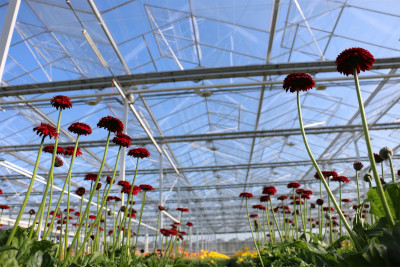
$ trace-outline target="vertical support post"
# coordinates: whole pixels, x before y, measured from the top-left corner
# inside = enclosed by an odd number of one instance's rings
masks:
[[[22,0],[10,0],[8,6],[1,33],[0,36],[0,57],[1,55],[0,64],[0,84],[2,79],[2,78],[8,53],[11,41],[15,26],[16,21],[18,14],[21,1]]]
[[[181,178],[180,180],[180,176],[178,173],[178,179],[177,184],[178,182],[177,198],[177,206],[180,207],[181,198],[180,189],[180,184]]]
[[[119,178],[120,181],[125,181],[126,179],[125,175],[126,165],[126,148],[124,147],[122,147],[120,159],[120,163]],[[123,101],[124,101],[123,110],[123,122],[125,127],[124,128],[123,133],[126,134],[127,134],[128,117],[129,105],[129,104],[126,98],[124,98]],[[124,203],[124,194],[120,192],[120,198],[122,199],[121,203]]]
[[[145,237],[145,242],[144,251],[146,254],[149,250],[149,236],[146,230]]]
[[[191,190],[189,190],[188,193],[188,208],[191,212],[189,212],[189,219],[190,223],[192,221],[191,218],[192,210],[191,209],[191,200],[190,202],[191,194]],[[190,235],[191,237],[189,241],[189,251],[191,252],[193,251],[192,244],[192,236],[193,238],[192,233],[193,235],[192,227],[189,227]]]

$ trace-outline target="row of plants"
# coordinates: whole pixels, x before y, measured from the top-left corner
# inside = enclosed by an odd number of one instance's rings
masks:
[[[89,135],[93,132],[89,125],[81,122],[74,122],[67,129],[76,136],[75,146],[62,147],[58,145],[61,120],[63,111],[72,108],[72,103],[69,97],[61,95],[52,97],[51,104],[59,111],[57,127],[44,122],[32,129],[41,139],[33,172],[25,197],[20,208],[14,225],[11,229],[0,232],[0,266],[129,266],[140,262],[141,254],[137,255],[142,218],[146,201],[146,193],[154,190],[153,186],[146,184],[135,185],[140,160],[150,156],[150,152],[144,148],[131,148],[126,155],[136,159],[135,172],[131,181],[120,181],[116,183],[115,178],[122,149],[131,147],[131,138],[123,133],[124,125],[119,119],[111,116],[102,117],[96,126],[105,129],[107,133],[103,157],[98,173],[86,173],[84,180],[90,182],[90,188],[80,187],[73,190],[71,183],[73,179],[72,172],[75,159],[83,154],[79,144],[80,137]],[[169,228],[160,228],[160,216],[166,209],[160,205],[156,208],[158,215],[154,251],[151,255],[157,259],[154,264],[166,265],[180,255],[184,257],[186,253],[186,239],[190,240],[191,222],[183,223],[183,214],[190,211],[185,208],[178,207],[179,217]],[[52,154],[52,158],[47,181],[40,205],[38,210],[25,211],[35,180],[41,157],[42,152]],[[53,199],[53,180],[54,168],[61,167],[63,163],[61,156],[70,158],[69,168],[59,198]],[[106,160],[110,142],[114,143],[118,149],[112,176],[103,177],[102,173]],[[80,199],[80,210],[71,209],[71,196]],[[109,195],[114,186],[119,186],[123,197]],[[28,227],[20,227],[21,218],[29,213]],[[141,201],[140,212],[134,208],[134,195]],[[1,212],[0,223],[4,211],[11,208],[6,205],[0,205]],[[46,138],[54,139],[54,145],[44,145]],[[134,218],[138,218],[137,227],[131,223]],[[67,204],[64,209],[60,208],[65,199]],[[138,198],[139,193],[143,194],[142,199]]]
[[[354,212],[349,209],[350,199],[342,198],[342,184],[351,182],[346,176],[340,176],[334,171],[322,171],[314,157],[309,146],[303,125],[300,101],[300,93],[312,89],[315,85],[313,78],[307,73],[291,73],[285,78],[283,86],[286,92],[297,93],[298,118],[304,144],[311,161],[316,170],[315,178],[320,181],[320,188],[319,197],[315,202],[307,203],[313,194],[310,190],[301,189],[300,182],[291,182],[286,186],[292,191],[287,195],[281,195],[276,199],[282,203],[274,208],[272,204],[272,198],[277,192],[274,186],[265,186],[262,191],[263,195],[259,200],[266,205],[256,204],[252,206],[260,212],[249,214],[248,199],[253,198],[253,194],[248,192],[242,192],[239,196],[246,199],[247,215],[254,244],[258,257],[252,260],[252,264],[264,266],[306,266],[310,265],[331,266],[399,266],[400,258],[396,252],[400,247],[400,186],[396,179],[392,158],[394,151],[388,147],[380,149],[379,154],[373,153],[358,77],[359,71],[365,71],[372,67],[375,60],[370,52],[361,48],[351,48],[343,51],[336,59],[337,69],[341,74],[354,76],[355,85],[363,129],[369,160],[369,169],[362,178],[369,184],[368,198],[363,200],[360,196],[359,181],[359,173],[365,166],[360,162],[354,162],[355,178],[352,182],[356,183],[358,196],[357,201],[352,207]],[[390,183],[384,180],[384,161],[389,163],[391,176]],[[337,182],[339,186],[339,201],[332,193],[332,182]],[[324,243],[323,229],[324,225],[330,239]],[[318,209],[318,215],[315,219],[311,215],[313,209]],[[284,202],[287,198],[291,199],[292,208]],[[275,215],[281,208],[282,220]],[[381,175],[378,170],[378,163],[381,163]],[[327,197],[323,199],[323,188]],[[262,211],[262,221],[259,217]],[[252,223],[251,218],[257,218]]]

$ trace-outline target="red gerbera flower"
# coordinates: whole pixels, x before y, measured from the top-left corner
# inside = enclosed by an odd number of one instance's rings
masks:
[[[111,235],[113,234],[113,230],[109,230],[108,234]]]
[[[189,227],[193,227],[193,223],[189,222],[188,221],[186,225]]]
[[[254,197],[252,193],[247,192],[244,192],[240,193],[239,197],[241,197],[249,199]]]
[[[146,158],[150,156],[150,152],[147,149],[143,148],[132,148],[134,149],[130,149],[127,155],[136,158]]]
[[[67,146],[64,153],[65,156],[72,156],[74,151],[74,146]],[[82,153],[80,147],[77,147],[76,155],[74,156],[78,156],[82,155]]]
[[[262,194],[272,195],[276,195],[275,194],[277,191],[275,187],[273,186],[265,186],[263,189]]]
[[[329,211],[329,207],[323,207],[323,211]],[[333,213],[334,209],[332,206],[330,209]]]
[[[310,199],[310,196],[307,194],[303,194],[305,193],[301,194],[300,198],[301,197],[303,199]]]
[[[347,203],[351,202],[350,201],[350,199],[342,199],[342,202]]]
[[[282,200],[282,201],[288,198],[287,196],[281,195],[283,196],[280,196],[279,195],[278,200]]]
[[[149,191],[154,191],[154,189],[151,185],[147,185],[143,184],[143,185],[138,186],[142,189],[140,190],[142,190],[146,192]]]
[[[369,208],[369,204],[364,204],[364,208]]]
[[[347,177],[343,176],[337,176],[339,177],[335,177],[335,178],[331,180],[334,181],[335,181],[343,183],[349,183],[349,179]]]
[[[363,166],[364,165],[360,162],[354,162],[353,164],[353,168],[357,171],[358,171],[362,170]]]
[[[57,167],[62,167],[63,166],[63,162],[60,158],[56,156],[54,166]]]
[[[106,180],[107,184],[110,184],[112,180],[112,177],[108,176],[107,175]],[[113,182],[114,185],[115,181],[115,179]]]
[[[140,187],[134,186],[133,185],[133,189],[132,191],[132,186],[130,185],[128,186],[123,186],[121,190],[121,193],[129,194],[131,190],[132,192],[132,194],[136,195],[138,194],[138,190],[135,189],[140,189]]]
[[[78,135],[88,135],[92,133],[92,130],[90,126],[84,123],[78,122],[74,122],[76,123],[72,123],[68,128],[69,131]]]
[[[300,183],[294,182],[292,182],[288,184],[287,187],[288,188],[299,188],[301,186]]]
[[[116,144],[120,146],[128,148],[131,144],[131,139],[128,135],[122,134],[124,133],[119,132],[113,139],[112,141]]]
[[[303,194],[304,190],[304,189],[299,188],[295,190],[296,193],[300,195]]]
[[[317,199],[316,202],[316,204],[320,206],[323,205],[324,201],[321,199]]]
[[[0,195],[4,193],[3,192],[0,188]]]
[[[101,118],[97,125],[100,128],[104,128],[110,132],[119,133],[123,131],[124,127],[123,122],[118,119],[111,116],[108,116]]]
[[[46,153],[48,153],[52,154],[54,151],[54,146],[52,145],[46,145],[43,149],[42,151]],[[64,149],[62,147],[58,146],[57,149],[56,155],[57,154],[62,154],[60,155],[64,154]]]
[[[252,208],[257,209],[261,209],[264,207],[262,205],[258,204],[257,205],[253,205]]]
[[[330,177],[336,177],[339,175],[334,171],[321,171],[325,179],[326,179]],[[316,172],[314,176],[314,178],[319,179],[320,179],[318,172]]]
[[[270,201],[270,196],[261,196],[260,198],[260,202],[266,202]]]
[[[356,68],[357,72],[369,70],[372,66],[375,61],[374,57],[369,51],[358,47],[354,47],[356,48],[351,48],[347,49],[340,53],[336,59],[336,63],[338,72],[348,76],[349,74],[354,75],[354,68]]]
[[[158,204],[158,209],[161,211],[166,209],[162,206],[160,205],[159,205]]]
[[[0,209],[2,210],[6,209],[10,209],[11,208],[7,205],[0,205]]]
[[[380,163],[384,161],[384,160],[379,154],[373,153],[374,158],[376,163]]]
[[[76,216],[80,216],[80,212],[75,212],[74,216],[75,215]]]
[[[96,190],[100,190],[102,185],[102,183],[98,183],[96,189]]]
[[[292,73],[288,75],[287,76],[284,81],[283,86],[286,92],[290,91],[291,92],[303,91],[307,91],[311,89],[315,86],[315,83],[313,79],[309,74],[303,73]]]
[[[96,219],[96,216],[94,215],[89,215],[89,219],[94,220]]]
[[[185,208],[177,208],[176,210],[183,212],[181,213],[185,212],[189,212],[189,209]]]
[[[84,187],[80,187],[76,189],[75,193],[79,196],[83,196],[84,195],[86,190],[85,189]]]
[[[116,184],[121,186],[123,187],[126,186],[130,186],[130,183],[127,181],[120,181]]]
[[[72,106],[71,100],[69,97],[61,95],[57,95],[53,97],[51,101],[50,101],[52,106],[57,108],[56,109],[58,110],[58,108],[63,109],[67,108],[71,108]]]
[[[58,136],[58,134],[56,128],[51,125],[47,123],[43,123],[43,121],[40,125],[33,128],[33,131],[37,131],[35,132],[40,136],[44,135],[42,136],[46,137],[49,136],[50,140],[52,137],[57,138]]]
[[[253,218],[258,217],[258,214],[250,214],[250,218]]]
[[[84,180],[88,180],[93,181],[95,182],[97,178],[97,174],[91,173],[87,173],[85,176]]]

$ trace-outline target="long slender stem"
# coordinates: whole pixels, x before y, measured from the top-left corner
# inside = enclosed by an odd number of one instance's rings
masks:
[[[105,205],[106,201],[107,198],[110,192],[112,187],[111,185],[113,184],[117,170],[118,166],[118,164],[121,152],[121,147],[119,147],[119,148],[113,173],[111,181],[106,194],[102,201],[101,206],[99,210],[102,211]],[[86,243],[90,236],[94,228],[94,225],[98,224],[101,216],[98,213],[94,222],[91,226],[88,233],[87,232],[79,251],[78,249],[78,254],[83,251],[84,247],[85,242]],[[95,183],[94,189],[95,187],[96,189],[98,180],[101,174],[99,173],[96,184]],[[67,259],[63,262],[63,267],[67,266]],[[76,256],[73,261],[75,263],[78,258]]]
[[[248,206],[247,199],[246,197],[246,207],[248,220],[250,227],[250,228],[252,235],[253,241],[258,254],[258,256],[260,260],[262,266],[264,267],[264,263],[263,263],[262,259],[257,243],[254,235],[252,226],[250,218]]]
[[[389,157],[389,160],[391,172],[392,182],[395,183],[396,183],[395,175],[393,166],[392,157]]]
[[[359,174],[357,170],[356,171],[356,183],[357,187],[358,201],[358,205],[362,204],[361,203],[360,193],[359,182]]]
[[[309,147],[306,137],[303,124],[301,111],[299,90],[298,92],[297,90],[297,98],[298,114],[301,132],[306,149],[313,164],[316,169],[319,176],[324,185],[326,190],[336,209],[339,214],[340,218],[343,222],[348,232],[354,243],[357,250],[357,251],[361,251],[362,249],[358,242],[357,241],[355,236],[353,232],[345,218],[331,191],[315,159],[314,158],[312,153]]]
[[[342,210],[342,188],[340,180],[339,183],[339,188],[340,200],[339,198],[340,203],[340,207]],[[339,224],[340,230],[340,238],[342,235],[342,222],[340,219],[340,226]]]
[[[141,223],[141,221],[143,213],[144,206],[146,198],[146,191],[144,191],[143,196],[141,208],[139,220],[138,227],[136,235],[136,239],[134,248],[137,249],[137,245],[139,234]]]
[[[365,142],[367,147],[369,159],[371,164],[371,167],[376,184],[377,191],[382,203],[387,219],[393,227],[395,223],[389,208],[383,189],[382,185],[380,181],[379,176],[372,149],[366,117],[360,88],[359,84],[357,68],[353,68],[353,71],[356,89],[359,106],[360,113],[362,121],[365,138]]]
[[[78,220],[78,225],[83,219],[82,215],[83,203],[83,196],[81,196],[80,204],[80,208]],[[76,230],[75,234],[77,237],[77,241],[76,248],[80,247],[79,246],[79,240],[81,232],[79,231],[78,233],[77,229],[78,231],[77,227]]]
[[[281,232],[277,221],[276,218],[272,205],[272,201],[268,201],[270,202],[271,211],[274,219],[274,221],[277,227],[278,232],[282,242],[284,241],[283,237]]]
[[[15,235],[16,231],[19,226],[19,223],[23,213],[28,201],[34,182],[39,164],[41,154],[43,147],[45,136],[43,136],[41,142],[38,153],[37,157],[32,176],[26,195],[23,202],[19,213],[15,222],[14,226],[6,243],[6,247],[10,245]],[[3,253],[0,259],[1,260],[5,254]]]
[[[95,184],[93,187],[94,188],[90,193],[88,204],[86,208],[84,213],[84,217],[88,215],[91,204],[94,194],[95,188],[97,188],[98,183],[104,167],[108,150],[111,132],[109,130],[108,134],[104,153],[103,158],[97,177]],[[71,252],[71,250],[73,246],[77,240],[77,236],[75,236],[72,242],[66,258],[63,263],[63,267],[67,266],[68,262]],[[83,219],[79,224],[78,229],[78,233],[81,229],[83,224]],[[81,251],[78,251],[80,252],[76,254],[75,261],[79,256]],[[81,247],[81,250],[83,247],[87,240],[85,236],[85,240]],[[88,238],[90,234],[88,236],[85,232]]]
[[[58,119],[56,130],[57,134],[55,141],[54,147],[51,164],[49,172],[48,178],[39,209],[34,218],[33,222],[33,226],[36,224],[39,215],[40,216],[37,233],[41,232],[40,231],[41,226],[45,208],[45,204],[47,197],[48,190],[50,185],[53,186],[52,183],[54,168],[55,161],[57,152],[59,137],[59,132],[61,119],[62,111],[64,109],[60,109]],[[32,228],[29,234],[29,238],[32,238],[33,231],[34,227]],[[44,232],[46,231],[47,223],[47,219],[44,225]],[[49,204],[49,211],[50,213],[51,202],[51,198],[49,198],[50,203]]]
[[[157,241],[159,229],[159,225],[160,221],[161,210],[159,210],[158,215],[157,223],[156,232],[155,238],[154,249],[156,252],[157,248]]]
[[[71,163],[70,164],[68,173],[61,192],[55,209],[54,214],[51,221],[49,228],[50,229],[52,229],[56,216],[55,216],[57,213],[63,197],[67,184],[71,185],[70,184],[71,176],[72,172],[72,168],[76,155],[79,139],[79,134],[78,136],[75,143],[74,152],[71,159]],[[44,232],[44,239],[48,238],[49,232],[48,230],[45,234]],[[69,188],[68,195],[68,202],[69,204],[69,200],[70,190]],[[67,211],[67,216],[69,216],[69,211]]]
[[[293,188],[293,194],[294,210],[295,223],[296,225],[295,224],[296,230],[296,239],[300,238],[298,236],[298,230],[297,232],[298,226],[298,220],[296,206],[297,202],[296,204],[295,191],[295,189]]]
[[[269,211],[268,204],[266,201],[265,206],[265,207],[267,218],[267,222],[270,235],[272,238],[272,234],[270,222]],[[273,240],[271,237],[271,241],[273,242]]]

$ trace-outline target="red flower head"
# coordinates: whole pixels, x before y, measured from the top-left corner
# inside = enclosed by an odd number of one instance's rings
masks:
[[[258,204],[257,205],[253,205],[252,208],[257,209],[261,209],[264,207],[262,205]]]
[[[88,135],[92,133],[92,130],[90,126],[84,123],[78,122],[74,122],[76,123],[72,123],[68,128],[69,131],[78,135]]]
[[[109,184],[111,183],[112,179],[112,177],[108,176],[106,178],[106,183]],[[113,182],[114,185],[115,181],[115,179]]]
[[[62,167],[63,166],[63,162],[60,158],[56,156],[55,160],[54,167]]]
[[[316,207],[315,203],[310,203],[310,208],[312,209],[316,208]]]
[[[189,209],[185,208],[177,208],[176,210],[183,212],[181,213],[185,212],[189,212]]]
[[[303,199],[310,199],[310,196],[307,194],[303,194],[305,193],[301,194],[300,198],[301,197]]]
[[[299,188],[301,186],[300,183],[294,182],[292,182],[288,184],[287,187],[288,188]]]
[[[252,193],[247,192],[244,192],[240,193],[239,197],[241,197],[249,199],[254,197]]]
[[[296,197],[291,196],[290,199],[295,200],[299,200],[300,198],[301,197],[295,196]]]
[[[340,53],[336,59],[337,71],[347,76],[350,75],[354,75],[354,69],[355,67],[358,74],[361,71],[365,71],[370,69],[375,61],[373,55],[368,51],[362,48],[356,47],[347,49]]]
[[[338,174],[334,171],[322,171],[322,173],[325,179],[330,178],[328,177],[332,177],[334,178],[338,176]],[[319,179],[320,179],[318,172],[316,172],[314,176],[314,178]]]
[[[373,155],[376,163],[380,163],[384,161],[384,159],[378,154],[374,153]]]
[[[102,185],[101,183],[98,183],[96,189],[96,190],[100,190]]]
[[[357,206],[356,204],[352,206],[352,209],[357,210],[358,206],[358,204]]]
[[[315,86],[315,83],[313,79],[309,74],[303,73],[292,73],[288,75],[287,76],[284,81],[283,86],[286,92],[290,91],[291,93],[299,91],[307,91],[311,89]]]
[[[329,207],[323,207],[323,211],[329,211]],[[330,209],[333,213],[334,209],[332,206]]]
[[[161,227],[160,232],[161,234],[167,237],[169,237],[171,235],[170,230],[162,228]]]
[[[124,147],[128,148],[131,144],[131,139],[128,135],[122,134],[124,133],[119,132],[113,139],[112,141],[116,144],[122,147]]]
[[[278,200],[282,200],[282,201],[288,198],[287,196],[281,195],[283,196],[280,196],[279,195]]]
[[[75,210],[71,208],[70,207],[69,212],[75,212]],[[67,210],[67,209],[68,208],[64,209],[64,212],[68,211]],[[69,218],[72,219],[72,218],[73,217]]]
[[[159,205],[158,204],[158,209],[161,211],[165,210],[165,208],[163,206]]]
[[[0,195],[4,193],[3,192],[0,188]]]
[[[122,187],[129,186],[130,187],[131,186],[129,182],[127,181],[120,181],[116,184],[122,186]]]
[[[111,235],[113,234],[113,230],[109,230],[108,234]]]
[[[250,218],[254,218],[258,217],[258,214],[250,214]]]
[[[188,221],[186,225],[189,227],[193,227],[193,223],[189,222]]]
[[[124,127],[123,123],[118,119],[111,116],[109,116],[101,118],[97,125],[100,128],[104,128],[109,131],[111,132],[118,133],[123,131]]]
[[[295,192],[300,195],[303,194],[304,190],[305,189],[298,188],[298,190],[297,188]]]
[[[358,171],[362,170],[363,166],[364,165],[360,162],[354,162],[353,165],[354,170]]]
[[[86,190],[85,189],[84,187],[80,187],[76,189],[75,193],[79,196],[83,196],[84,195]]]
[[[265,186],[263,189],[262,194],[272,195],[276,195],[275,194],[277,191],[274,186]]]
[[[52,106],[57,108],[56,109],[58,110],[58,108],[62,109],[71,108],[72,106],[71,100],[69,97],[61,95],[57,95],[53,97],[51,101],[50,101]]]
[[[313,222],[314,222],[314,218],[309,218],[306,220]]]
[[[32,210],[29,210],[29,214],[32,215],[34,215],[36,213],[34,209],[30,209]]]
[[[89,215],[89,219],[94,220],[96,219],[96,216],[94,215]]]
[[[366,215],[364,214],[362,214],[362,218],[366,219],[364,218],[366,218]]]
[[[87,173],[85,176],[84,180],[88,180],[93,181],[95,182],[97,178],[97,174],[91,173]]]
[[[80,216],[80,212],[75,212],[74,216],[75,215],[76,216]]]
[[[381,183],[382,185],[387,183],[383,180],[385,179],[380,178]]]
[[[316,202],[316,204],[320,206],[323,205],[324,201],[321,199],[317,199]]]
[[[349,179],[347,177],[343,176],[339,176],[337,177],[333,180],[332,178],[332,181],[336,181],[342,183],[349,183]]]
[[[146,192],[149,191],[154,191],[154,189],[151,185],[147,185],[143,184],[143,185],[138,186],[142,189],[140,190],[142,190]]]
[[[50,140],[52,137],[57,138],[58,136],[58,134],[56,128],[51,125],[47,123],[43,123],[43,121],[40,125],[34,128],[33,127],[33,131],[37,131],[35,132],[40,136],[44,135],[42,136],[46,137],[49,136]]]
[[[7,205],[0,205],[0,209],[2,210],[6,209],[10,209],[11,208]]]
[[[67,146],[64,153],[65,156],[72,156],[74,151],[74,146]],[[76,155],[74,156],[78,156],[82,155],[81,149],[78,146],[77,148]]]
[[[130,149],[127,155],[136,158],[146,158],[150,156],[150,152],[147,149],[143,148],[132,148],[134,149]]]
[[[42,151],[46,153],[48,153],[52,154],[54,151],[54,146],[52,145],[46,145],[43,149]],[[63,155],[64,153],[64,149],[62,147],[59,146],[58,145],[57,150],[56,154],[60,154]]]
[[[303,194],[312,195],[313,194],[312,190],[305,190],[304,189]]]
[[[369,208],[369,205],[368,204],[364,204],[364,208]]]
[[[270,196],[261,196],[260,198],[260,202],[266,202],[270,201]]]

